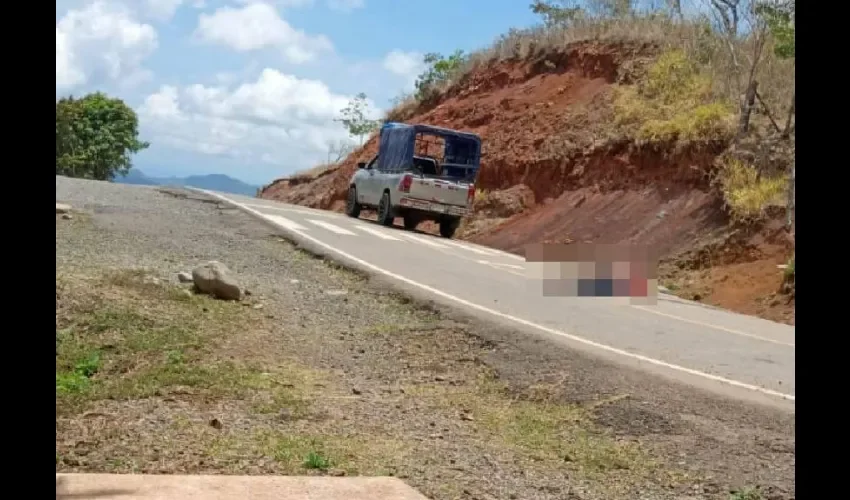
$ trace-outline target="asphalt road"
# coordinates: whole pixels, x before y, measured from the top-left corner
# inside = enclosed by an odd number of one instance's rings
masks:
[[[296,241],[314,250],[384,278],[414,293],[479,317],[512,327],[523,333],[543,336],[571,347],[588,351],[610,360],[633,366],[730,396],[763,402],[793,411],[795,396],[795,327],[730,312],[661,294],[656,305],[642,306],[614,303],[609,299],[543,297],[539,281],[529,279],[527,263],[521,257],[464,242],[380,226],[370,221],[352,219],[344,215],[253,198],[207,191],[275,225]]]

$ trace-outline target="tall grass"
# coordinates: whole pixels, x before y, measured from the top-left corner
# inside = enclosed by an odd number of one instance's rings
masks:
[[[465,76],[487,65],[506,60],[522,60],[562,51],[579,42],[630,43],[655,48],[658,54],[671,52],[680,53],[693,64],[710,84],[712,94],[721,102],[738,102],[745,85],[746,62],[752,50],[751,40],[743,36],[733,41],[713,30],[710,18],[704,16],[688,19],[675,19],[665,14],[649,12],[618,18],[595,18],[576,19],[567,26],[537,26],[525,29],[513,29],[497,38],[492,45],[471,53],[452,75],[436,90],[438,95],[445,93],[463,81]],[[773,55],[772,46],[769,41],[756,74],[762,98],[775,113],[787,108],[793,92],[795,76],[793,60],[782,60]],[[387,115],[393,119],[402,120],[411,118],[418,110],[419,103],[409,98],[398,103]]]

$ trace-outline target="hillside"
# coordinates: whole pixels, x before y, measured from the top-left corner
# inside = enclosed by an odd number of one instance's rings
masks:
[[[459,237],[520,254],[525,244],[535,242],[625,242],[655,246],[663,257],[661,282],[681,296],[780,321],[794,323],[794,293],[786,294],[782,269],[793,253],[793,240],[784,229],[788,166],[793,160],[793,139],[776,139],[780,128],[773,115],[784,113],[793,97],[793,61],[766,54],[754,72],[764,110],[750,107],[744,134],[735,100],[741,88],[728,87],[727,40],[705,33],[703,24],[654,18],[632,18],[617,24],[589,23],[566,30],[550,27],[512,33],[487,50],[475,54],[427,99],[409,100],[390,112],[387,118],[477,132],[484,140],[484,153],[477,185],[476,215],[461,228]],[[323,209],[342,211],[349,181],[358,161],[367,161],[377,151],[377,136],[334,168],[277,181],[264,188],[260,196]],[[747,39],[734,42],[736,50],[747,51]],[[690,42],[701,38],[701,47]]]
[[[115,179],[115,182],[126,184],[149,185],[189,186],[222,192],[252,196],[256,195],[258,187],[243,182],[223,174],[194,175],[185,177],[165,177],[161,178],[148,176],[138,169],[133,168],[126,176]]]

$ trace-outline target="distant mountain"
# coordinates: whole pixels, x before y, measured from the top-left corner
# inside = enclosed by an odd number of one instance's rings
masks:
[[[115,182],[126,184],[143,185],[155,185],[188,186],[217,191],[252,196],[256,195],[258,187],[243,182],[223,174],[194,175],[185,177],[170,177],[164,178],[152,177],[145,175],[141,170],[133,168],[126,176],[115,179]]]

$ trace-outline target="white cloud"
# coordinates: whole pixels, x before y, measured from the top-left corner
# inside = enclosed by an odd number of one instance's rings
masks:
[[[417,76],[423,72],[426,66],[423,60],[424,55],[417,52],[406,52],[398,50],[393,50],[386,55],[383,61],[383,65],[384,69],[392,73],[405,79],[405,90],[408,91],[413,89]]]
[[[111,82],[125,83],[142,80],[147,73],[142,66],[143,61],[158,47],[157,33],[152,26],[136,21],[128,10],[119,4],[111,4],[101,1],[97,1],[81,9],[71,9],[56,23],[56,91],[67,91],[84,84]]]
[[[312,36],[294,28],[281,18],[275,8],[265,3],[252,3],[241,8],[223,7],[209,15],[201,14],[195,36],[205,43],[222,45],[240,52],[247,52],[270,48],[275,48],[281,51],[285,58],[292,63],[304,63],[314,58],[319,53],[333,50],[331,42],[324,35]]]
[[[184,0],[145,0],[145,5],[147,13],[155,19],[161,21],[166,21],[172,18],[179,7],[183,4]]]
[[[241,164],[250,165],[270,164],[280,166],[280,174],[310,167],[326,159],[328,142],[347,139],[348,135],[344,128],[334,120],[348,103],[350,97],[334,93],[321,81],[302,79],[266,67],[255,81],[234,87],[220,86],[190,85],[179,89],[172,86],[162,86],[158,92],[147,97],[139,110],[144,136],[154,144],[196,153],[238,159]]]
[[[364,0],[328,0],[328,5],[331,9],[346,12],[361,8],[365,6]]]

